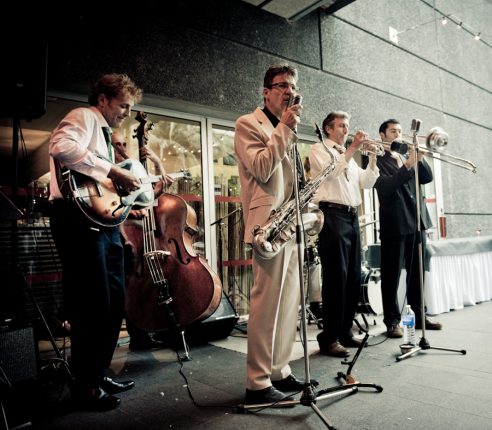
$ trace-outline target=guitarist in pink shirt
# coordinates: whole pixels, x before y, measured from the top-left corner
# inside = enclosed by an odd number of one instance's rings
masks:
[[[71,372],[74,378],[70,385],[72,397],[77,407],[94,410],[109,410],[118,407],[120,399],[113,395],[133,388],[134,381],[115,382],[107,374],[118,339],[124,311],[124,291],[125,287],[124,256],[120,232],[117,224],[107,226],[95,223],[80,212],[80,206],[74,203],[77,197],[95,190],[88,187],[63,194],[63,190],[70,187],[61,181],[60,168],[68,169],[74,174],[81,174],[97,182],[111,182],[124,195],[138,190],[142,183],[132,172],[113,163],[114,155],[110,136],[112,128],[119,128],[129,115],[133,106],[142,99],[142,90],[125,74],[108,74],[101,77],[92,87],[88,98],[90,107],[77,108],[68,113],[53,132],[50,141],[50,169],[51,173],[50,196],[52,203],[51,230],[62,263],[65,316],[70,325],[71,347]]]

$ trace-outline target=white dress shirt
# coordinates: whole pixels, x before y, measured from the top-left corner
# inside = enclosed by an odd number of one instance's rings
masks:
[[[336,142],[327,139],[323,142],[318,142],[312,146],[309,154],[309,158],[311,170],[311,176],[314,178],[329,166],[332,161],[332,155],[335,160],[335,168],[321,185],[313,198],[313,202],[316,203],[323,201],[341,204],[356,207],[362,203],[360,188],[368,189],[373,187],[379,175],[379,170],[375,163],[369,163],[366,169],[361,169],[352,158],[347,162],[343,153],[339,153],[335,148]]]
[[[76,108],[66,115],[52,134],[49,147],[50,159],[50,200],[62,197],[57,183],[54,159],[58,160],[62,167],[82,173],[99,181],[106,179],[112,165],[109,159],[108,147],[101,127],[108,127],[108,123],[96,107],[90,107]]]

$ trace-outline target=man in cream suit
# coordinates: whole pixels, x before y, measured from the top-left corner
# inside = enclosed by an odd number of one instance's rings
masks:
[[[296,93],[297,71],[289,65],[273,65],[265,73],[263,91],[264,107],[241,117],[236,121],[235,140],[235,150],[238,160],[245,231],[244,242],[253,243],[253,227],[264,225],[273,211],[278,209],[293,198],[294,172],[295,165],[290,156],[293,145],[297,142],[296,129],[302,109],[300,103],[288,107],[290,98]],[[264,259],[253,249],[253,265],[254,283],[251,289],[248,328],[247,378],[246,403],[251,404],[281,401],[288,395],[283,392],[302,391],[305,382],[300,381],[292,374],[289,362],[295,340],[300,294],[298,270],[298,253],[295,240],[291,240],[274,258]]]

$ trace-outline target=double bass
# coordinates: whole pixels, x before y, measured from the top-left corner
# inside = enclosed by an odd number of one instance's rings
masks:
[[[192,247],[193,237],[198,233],[196,212],[181,197],[165,192],[157,199],[157,206],[145,209],[148,214],[140,219],[127,219],[122,225],[121,231],[126,243],[132,247],[133,261],[127,275],[127,287],[125,303],[126,316],[139,328],[149,331],[158,331],[180,327],[206,319],[216,310],[221,300],[222,286],[219,277],[208,265],[205,259],[195,253]],[[147,143],[150,127],[145,113],[139,112],[136,117],[139,124],[136,134],[140,148]]]

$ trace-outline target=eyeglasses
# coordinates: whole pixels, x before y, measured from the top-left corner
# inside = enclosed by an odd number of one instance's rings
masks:
[[[299,91],[299,89],[295,84],[291,84],[287,82],[278,82],[280,83],[276,83],[268,85],[267,88],[271,89],[273,88],[277,88],[281,90],[281,91],[285,91],[290,87],[291,90],[294,91]]]

